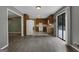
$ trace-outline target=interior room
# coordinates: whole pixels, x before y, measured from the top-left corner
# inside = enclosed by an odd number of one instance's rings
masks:
[[[78,10],[79,12],[79,6],[9,6],[3,7],[5,6],[0,6],[0,16],[1,14],[0,19],[1,19],[0,22],[0,26],[2,27],[0,31],[3,34],[0,34],[1,39],[0,40],[0,51],[3,52],[78,52],[79,50],[79,45],[78,34],[79,34],[78,30],[79,28],[76,26],[79,24],[78,22],[79,14]]]
[[[21,36],[21,17],[18,15],[17,15],[10,11],[8,11],[8,29],[9,37],[16,36]]]
[[[18,38],[21,37],[21,33],[22,35],[21,30],[21,16],[20,16],[11,10],[8,9],[7,12],[8,10],[8,42],[9,46],[11,46],[13,41],[15,41],[12,39],[16,39],[18,36]]]

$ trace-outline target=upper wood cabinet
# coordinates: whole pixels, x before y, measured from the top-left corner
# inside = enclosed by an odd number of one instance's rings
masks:
[[[51,23],[52,24],[55,20],[53,15],[49,15],[51,16],[47,16],[49,17],[47,18],[50,24]]]
[[[41,22],[43,24],[47,25],[47,19],[40,18],[36,18],[38,19],[35,19],[35,24],[37,25]]]
[[[26,14],[24,14],[24,20],[30,19],[28,18],[30,17]]]

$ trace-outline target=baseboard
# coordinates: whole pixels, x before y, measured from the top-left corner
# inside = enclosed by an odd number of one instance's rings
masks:
[[[8,44],[3,47],[0,49],[2,50],[8,47]]]
[[[20,32],[8,32],[10,33],[14,33],[14,34],[18,33],[22,33]]]
[[[69,46],[70,46],[79,52],[79,49],[74,46],[70,44]]]

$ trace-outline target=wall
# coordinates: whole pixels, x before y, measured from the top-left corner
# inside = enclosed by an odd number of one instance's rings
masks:
[[[74,44],[75,43],[79,44],[79,6],[72,6],[72,10],[71,10],[72,12],[71,16],[72,14],[72,43]]]
[[[21,17],[11,17],[13,18],[8,18],[8,29],[10,33],[21,33]]]
[[[11,6],[0,6],[0,48],[2,48],[7,45],[8,45],[8,21],[7,8],[8,8],[12,10],[21,15],[22,15],[22,13],[13,7]]]

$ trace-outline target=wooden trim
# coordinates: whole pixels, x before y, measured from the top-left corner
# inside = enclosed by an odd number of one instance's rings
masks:
[[[21,32],[8,32],[11,33],[20,33],[21,35]]]

